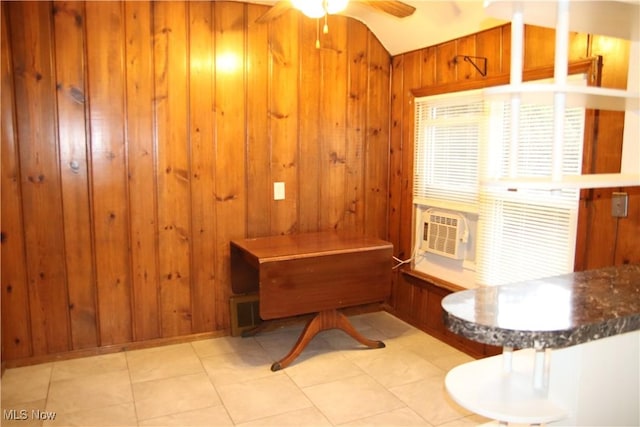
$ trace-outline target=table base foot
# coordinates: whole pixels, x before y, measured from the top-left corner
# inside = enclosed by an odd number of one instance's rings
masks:
[[[341,329],[357,341],[370,348],[384,348],[385,344],[381,341],[367,339],[356,330],[345,315],[335,310],[326,310],[319,313],[308,322],[294,346],[288,354],[279,361],[272,364],[271,371],[277,371],[283,369],[290,365],[301,353],[315,335],[324,330],[333,329]]]

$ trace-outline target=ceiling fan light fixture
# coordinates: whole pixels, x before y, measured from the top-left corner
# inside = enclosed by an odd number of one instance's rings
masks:
[[[327,13],[330,14],[335,14],[343,11],[347,8],[348,0],[325,0],[326,5],[325,5]]]
[[[293,7],[301,11],[306,16],[312,18],[320,18],[328,14],[333,14],[338,13],[344,10],[348,4],[348,0],[291,0]]]
[[[323,17],[326,13],[323,2],[325,1],[321,0],[314,1],[308,0],[291,0],[293,7],[297,9],[302,12],[306,16],[312,18],[318,18]]]

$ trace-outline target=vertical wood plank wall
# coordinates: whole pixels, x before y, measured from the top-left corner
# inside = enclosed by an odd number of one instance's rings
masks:
[[[352,229],[387,238],[390,55],[362,23],[343,17],[329,17],[330,34],[322,37],[322,49],[315,49],[316,23],[292,10],[268,25],[254,23],[267,6],[221,1],[2,2],[2,361],[36,360],[62,353],[92,350],[203,333],[226,334],[229,329],[229,240],[239,238],[329,229]],[[274,181],[285,182],[286,200],[273,201]]]

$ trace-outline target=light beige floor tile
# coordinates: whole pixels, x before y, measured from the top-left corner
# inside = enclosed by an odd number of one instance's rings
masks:
[[[273,360],[263,350],[259,352],[235,353],[230,353],[204,358],[201,361],[204,368],[214,385],[234,383],[276,375],[270,369]]]
[[[213,427],[234,426],[225,408],[221,405],[211,407],[205,408],[165,416],[141,421],[139,425],[146,427]]]
[[[307,427],[322,427],[331,426],[331,424],[317,408],[312,407],[302,409],[270,417],[268,417],[245,423],[237,424],[238,426],[245,427],[271,427],[289,426],[298,427],[302,426]]]
[[[431,363],[438,367],[446,372],[450,371],[453,368],[462,364],[470,362],[475,360],[474,358],[464,353],[460,352],[459,353],[446,356],[439,357],[431,359]]]
[[[429,423],[412,410],[406,407],[384,413],[361,419],[340,425],[344,427],[367,426],[382,426],[386,427],[393,426],[411,426],[432,427]]]
[[[133,392],[135,400],[135,405],[138,418],[142,420],[214,406],[221,404],[218,394],[205,373],[194,374],[135,383],[133,385]]]
[[[300,387],[306,387],[314,385],[338,380],[350,377],[364,374],[364,372],[354,363],[339,352],[318,352],[311,354],[303,355],[283,371]]]
[[[383,311],[372,313],[362,315],[363,319],[373,327],[381,332],[388,338],[396,338],[416,331],[416,328],[388,313]]]
[[[340,330],[334,330],[326,331],[325,339],[333,349],[345,357],[352,359],[360,357],[370,357],[374,353],[386,351],[390,348],[386,341],[386,337],[380,332],[375,329],[369,327],[367,328],[358,329],[358,332],[368,339],[377,341],[381,341],[385,344],[385,348],[370,348],[360,343],[349,335]]]
[[[409,349],[429,361],[464,354],[453,347],[437,339],[430,335],[420,331],[420,332],[399,338],[398,341],[404,347]]]
[[[195,341],[191,343],[197,355],[202,358],[232,353],[238,353],[257,352],[264,351],[258,342],[252,337],[243,338],[241,337],[220,337],[217,338]]]
[[[41,426],[44,422],[34,415],[39,411],[44,411],[46,407],[46,400],[42,400],[6,405],[2,404],[2,417],[0,420],[0,425],[4,427],[18,426],[25,427],[32,427]],[[4,383],[2,385],[4,388]]]
[[[84,376],[100,374],[111,372],[119,371],[127,369],[127,364],[126,357],[124,353],[108,354],[55,362],[53,365],[51,380],[54,381],[81,377]]]
[[[132,402],[133,400],[129,375],[127,370],[118,371],[51,382],[46,409],[60,414],[100,408]]]
[[[239,383],[217,385],[218,392],[234,423],[242,423],[310,407],[313,405],[302,391],[294,384],[288,376],[276,372],[273,376]]]
[[[50,382],[52,369],[52,363],[17,368],[7,369],[1,379],[2,383],[1,399],[3,408],[19,403],[33,402],[39,400],[46,399]]]
[[[390,388],[389,390],[427,421],[434,425],[438,425],[458,419],[472,414],[471,413],[453,402],[447,393],[444,387],[444,374],[431,377],[400,386]]]
[[[409,383],[433,376],[441,376],[444,372],[440,369],[414,353],[405,349],[390,350],[381,352],[371,352],[369,357],[362,357],[354,359],[354,363],[364,371],[387,388]]]
[[[139,382],[173,377],[204,372],[202,366],[193,348],[189,343],[181,344],[131,351],[126,353],[127,361],[131,375],[131,379],[134,383]]]
[[[296,343],[302,331],[295,328],[286,328],[275,332],[270,332],[258,335],[255,338],[274,361],[280,360],[287,355]],[[334,350],[323,337],[323,331],[314,337],[305,348],[302,352],[315,352],[320,351],[329,352]]]
[[[75,426],[82,427],[134,427],[138,426],[135,410],[133,403],[124,404],[69,413],[56,414],[55,420],[47,421],[42,425],[46,427],[52,426],[71,427]]]
[[[362,375],[304,388],[304,392],[314,404],[333,424],[340,424],[375,415],[405,406],[400,400],[368,375]]]
[[[437,427],[475,427],[483,425],[492,421],[479,415],[474,414],[463,418],[457,419],[453,421],[445,423]],[[509,427],[517,427],[510,423],[509,423]],[[499,423],[495,423],[495,427],[499,427]]]

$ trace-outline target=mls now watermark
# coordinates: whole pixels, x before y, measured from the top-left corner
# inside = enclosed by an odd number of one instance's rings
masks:
[[[3,409],[3,419],[9,421],[13,421],[40,420],[46,421],[47,420],[51,421],[55,419],[56,415],[56,412],[47,411],[43,411],[36,409],[29,411],[25,409],[20,410],[16,409]]]

